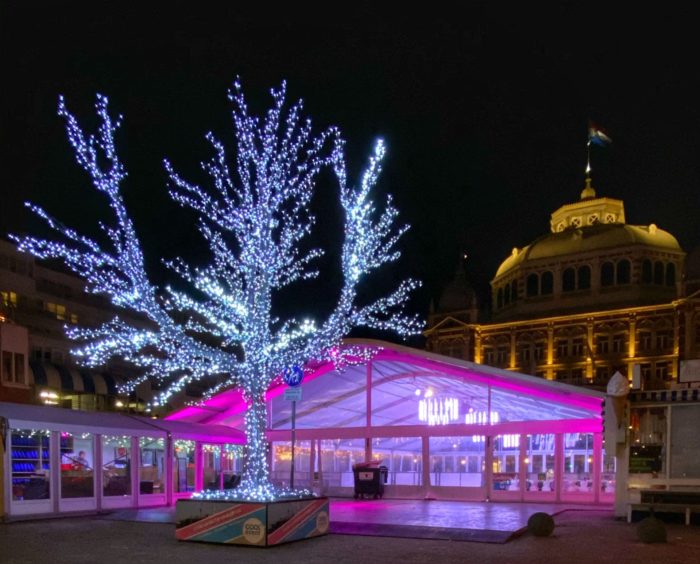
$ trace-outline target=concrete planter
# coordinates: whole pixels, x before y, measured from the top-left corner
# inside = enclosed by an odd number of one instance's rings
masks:
[[[176,511],[176,539],[184,541],[203,542],[267,547],[328,534],[329,528],[329,500],[325,497],[298,500],[289,500],[265,503],[187,499],[177,500]]]

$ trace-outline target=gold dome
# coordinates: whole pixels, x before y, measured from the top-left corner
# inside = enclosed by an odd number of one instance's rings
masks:
[[[549,258],[588,252],[594,250],[599,250],[636,245],[640,245],[677,252],[683,252],[675,237],[668,232],[653,225],[647,226],[638,226],[616,223],[591,225],[581,228],[569,229],[555,233],[550,233],[540,238],[504,260],[496,272],[496,278],[527,261]]]

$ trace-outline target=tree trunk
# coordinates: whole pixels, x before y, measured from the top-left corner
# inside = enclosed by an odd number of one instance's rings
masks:
[[[270,483],[267,456],[267,442],[266,438],[267,416],[267,409],[264,391],[254,396],[253,400],[249,406],[245,416],[245,432],[247,441],[243,475],[240,487],[249,493],[257,496],[272,492],[272,484]]]

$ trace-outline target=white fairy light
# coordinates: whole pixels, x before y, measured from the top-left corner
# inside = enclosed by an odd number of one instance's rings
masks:
[[[403,337],[418,333],[423,324],[402,310],[417,281],[402,281],[392,293],[368,304],[358,303],[357,286],[365,276],[400,257],[395,245],[408,226],[396,226],[398,213],[389,197],[383,211],[370,199],[387,149],[380,139],[358,186],[348,185],[344,141],[335,126],[313,134],[310,120],[301,118],[302,101],[285,108],[286,84],[272,91],[273,105],[261,118],[250,114],[238,80],[228,95],[234,106],[236,157],[231,161],[222,142],[207,133],[215,155],[201,166],[212,182],[207,190],[182,178],[166,160],[172,199],[199,214],[198,228],[211,250],[211,261],[205,267],[193,267],[180,258],[165,264],[191,286],[191,292],[155,288],[145,270],[141,243],[122,199],[121,185],[127,174],[115,148],[115,134],[122,121],[109,115],[107,97],[97,95],[96,110],[101,122],[96,133],[87,135],[60,97],[58,112],[66,120],[67,134],[79,165],[89,174],[96,189],[107,197],[116,221],[110,226],[101,225],[109,241],[107,246],[62,225],[37,205],[27,205],[63,236],[64,243],[30,237],[13,237],[21,249],[41,258],[59,258],[87,281],[87,291],[108,295],[115,306],[146,316],[148,323],[138,327],[119,317],[94,329],[70,327],[66,333],[82,345],[74,352],[83,364],[97,367],[116,355],[144,369],[144,375],[129,382],[123,391],[130,392],[149,378],[158,381],[162,390],[151,406],[162,405],[189,383],[217,375],[219,382],[209,387],[204,397],[238,386],[249,406],[244,420],[247,443],[242,483],[233,493],[201,492],[206,500],[224,497],[262,501],[309,494],[277,490],[270,484],[267,461],[265,392],[286,368],[312,361],[330,361],[339,366],[367,358],[372,351],[340,349],[341,339],[355,326],[394,331]],[[278,320],[271,312],[274,293],[294,282],[318,276],[311,263],[323,253],[302,244],[316,221],[309,207],[318,174],[327,167],[335,174],[344,218],[341,264],[343,281],[336,305],[325,321]],[[235,162],[235,175],[228,167]]]

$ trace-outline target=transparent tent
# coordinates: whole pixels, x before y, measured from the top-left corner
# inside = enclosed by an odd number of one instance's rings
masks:
[[[614,462],[604,459],[602,448],[602,393],[383,342],[347,340],[349,346],[371,347],[376,352],[370,361],[338,369],[330,363],[306,368],[301,401],[296,405],[295,485],[311,487],[327,495],[353,495],[353,464],[370,461],[388,467],[387,497],[525,501],[573,501],[595,503],[611,503],[614,495]],[[291,441],[292,403],[284,399],[284,384],[268,391],[268,432],[272,480],[288,484],[292,462]],[[190,406],[171,415],[171,419],[221,424],[241,429],[246,406],[237,390],[231,390],[215,396],[200,406]]]

